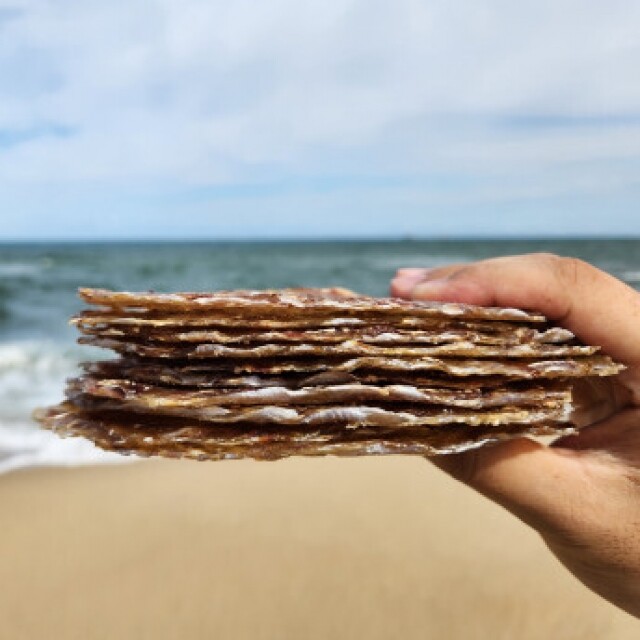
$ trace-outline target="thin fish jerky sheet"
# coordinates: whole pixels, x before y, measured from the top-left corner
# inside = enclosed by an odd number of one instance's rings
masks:
[[[571,390],[568,384],[535,384],[515,389],[451,389],[423,388],[413,385],[375,385],[358,383],[320,386],[292,389],[284,387],[271,387],[243,390],[226,388],[211,390],[190,391],[136,383],[126,379],[101,379],[90,376],[69,380],[67,391],[120,400],[142,400],[150,409],[175,406],[194,407],[253,405],[281,405],[348,404],[355,402],[363,402],[379,404],[394,403],[415,403],[419,405],[440,405],[479,409],[498,407],[506,405],[531,406],[556,406],[559,402],[568,404],[571,400]]]
[[[123,355],[118,360],[85,364],[85,375],[68,382],[66,402],[36,415],[44,425],[62,435],[81,435],[112,451],[202,459],[276,459],[293,455],[367,455],[399,453],[425,455],[457,452],[506,438],[544,433],[553,435],[573,432],[571,388],[575,379],[615,374],[623,368],[593,347],[581,345],[569,331],[549,325],[544,316],[514,309],[496,309],[463,305],[370,298],[342,289],[309,289],[166,294],[114,292],[84,288],[81,297],[98,308],[82,312],[72,320],[85,335],[79,342],[111,349]]]
[[[201,423],[179,419],[148,417],[132,415],[85,412],[67,402],[49,409],[37,411],[35,417],[46,427],[64,437],[84,437],[106,450],[127,454],[201,460],[216,460],[250,458],[260,460],[275,460],[292,456],[351,456],[404,454],[428,456],[463,451],[490,443],[525,435],[565,435],[576,431],[570,425],[550,423],[527,427],[477,428],[466,426],[438,427],[417,431],[389,431],[372,433],[366,430],[352,431],[289,430],[285,431],[270,431],[245,425],[241,428],[212,428]]]
[[[433,345],[462,342],[480,345],[516,345],[524,343],[540,343],[555,344],[564,343],[575,338],[571,332],[558,328],[553,328],[542,331],[525,327],[516,327],[510,332],[485,332],[465,330],[417,330],[399,329],[389,325],[369,327],[338,327],[302,330],[243,331],[233,330],[199,330],[184,331],[150,330],[146,328],[111,328],[100,329],[79,327],[83,333],[101,338],[144,340],[153,343],[207,343],[225,345],[258,345],[276,343],[332,344],[355,340],[364,344],[381,345],[407,344],[412,345],[426,344]]]
[[[395,358],[419,358],[435,356],[516,358],[589,356],[597,351],[596,347],[576,345],[524,344],[506,345],[480,345],[464,341],[432,346],[381,346],[366,344],[357,340],[351,340],[336,344],[323,345],[305,344],[268,344],[256,346],[241,347],[216,344],[203,344],[187,346],[166,345],[151,345],[146,342],[84,336],[78,339],[78,343],[111,349],[121,354],[134,354],[144,357],[180,359],[185,358],[261,358],[283,356],[387,356]]]
[[[382,316],[411,314],[417,316],[440,317],[455,317],[468,319],[497,320],[517,322],[546,322],[544,316],[516,309],[483,307],[453,303],[421,302],[387,298],[375,298],[356,294],[343,289],[301,289],[258,291],[223,291],[212,293],[173,293],[121,292],[85,288],[79,290],[80,297],[89,304],[113,308],[151,309],[185,311],[220,309],[230,310],[235,309],[251,314],[269,315],[276,312],[286,316],[298,316],[307,313],[321,312],[331,314],[342,313],[349,316],[364,312],[374,312]]]
[[[546,422],[569,422],[571,405],[564,402],[555,402],[548,406],[528,407],[506,406],[489,410],[472,410],[453,407],[438,407],[420,408],[413,404],[401,403],[382,406],[373,406],[358,404],[341,405],[287,406],[271,405],[226,407],[216,406],[195,407],[163,404],[156,404],[144,397],[121,400],[104,399],[80,393],[69,395],[69,400],[75,405],[89,411],[121,411],[148,414],[178,416],[218,424],[254,423],[293,426],[341,425],[347,428],[374,427],[397,428],[402,427],[433,426],[456,423],[473,426],[515,424],[536,424]]]
[[[608,356],[595,355],[581,358],[570,359],[526,360],[491,360],[440,358],[427,357],[411,359],[373,357],[362,357],[347,359],[325,358],[273,359],[227,359],[194,360],[190,362],[202,362],[201,368],[193,366],[193,371],[214,372],[268,374],[338,372],[364,372],[380,375],[384,372],[402,373],[406,375],[415,373],[434,372],[455,377],[478,376],[503,376],[507,379],[566,378],[614,375],[623,370],[623,366],[613,362]]]
[[[125,378],[133,382],[138,382],[175,387],[216,388],[246,388],[283,387],[289,389],[337,384],[348,384],[357,383],[377,385],[384,384],[406,384],[438,389],[455,389],[472,393],[479,389],[488,389],[498,387],[518,389],[522,384],[527,385],[528,381],[514,381],[501,376],[468,376],[462,379],[456,379],[434,372],[427,376],[417,371],[408,374],[393,371],[363,372],[326,371],[318,373],[291,372],[282,374],[237,374],[231,371],[210,370],[205,364],[186,364],[172,363],[165,361],[158,363],[152,361],[124,359],[119,359],[96,362],[86,362],[81,365],[85,372],[99,378]]]
[[[103,310],[87,309],[72,317],[70,322],[81,329],[94,330],[113,328],[137,331],[169,331],[181,329],[267,330],[286,330],[324,328],[364,328],[383,325],[401,329],[443,331],[456,330],[508,334],[519,328],[539,328],[543,331],[546,325],[538,322],[534,323],[461,319],[446,316],[442,317],[417,317],[407,314],[382,317],[375,314],[363,312],[351,317],[328,315],[321,316],[307,312],[296,317],[279,317],[274,312],[266,316],[227,314],[223,310],[195,311],[184,313],[159,310],[125,311],[121,309]]]

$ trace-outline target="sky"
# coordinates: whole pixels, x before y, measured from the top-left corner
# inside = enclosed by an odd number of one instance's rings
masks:
[[[587,1],[581,0],[393,0],[126,0],[0,0],[0,240],[165,238],[400,237],[563,235],[640,235],[640,3],[634,0]]]

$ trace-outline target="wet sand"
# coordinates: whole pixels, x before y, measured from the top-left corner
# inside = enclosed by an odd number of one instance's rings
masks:
[[[2,566],[0,570],[2,637],[21,639],[209,639],[423,638],[517,640],[550,638],[624,640],[638,637],[640,623],[591,594],[568,574],[547,551],[537,536],[516,520],[418,458],[289,460],[276,463],[152,461],[120,466],[22,471],[0,477]]]

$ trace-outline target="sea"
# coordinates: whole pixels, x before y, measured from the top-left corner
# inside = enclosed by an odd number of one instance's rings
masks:
[[[170,242],[0,244],[0,472],[34,466],[95,464],[122,461],[124,457],[100,451],[82,439],[61,439],[39,428],[30,417],[34,408],[61,401],[65,378],[75,375],[80,361],[105,356],[94,348],[76,345],[76,330],[68,324],[68,318],[82,308],[76,293],[78,287],[85,286],[123,290],[192,291],[244,288],[257,289],[302,286],[343,286],[365,294],[386,296],[390,279],[398,267],[432,267],[454,262],[467,262],[489,257],[543,251],[583,258],[640,290],[640,239],[422,240],[409,239],[389,241]]]

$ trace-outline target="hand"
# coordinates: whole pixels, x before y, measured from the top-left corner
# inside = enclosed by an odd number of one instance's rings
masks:
[[[577,435],[561,438],[548,447],[528,439],[522,438],[456,455],[432,458],[439,467],[498,503],[538,531],[557,558],[589,588],[630,613],[640,617],[640,294],[615,278],[580,260],[540,254],[492,259],[467,265],[455,265],[434,269],[400,269],[391,286],[392,295],[409,299],[449,301],[492,306],[515,307],[542,312],[552,321],[568,329],[585,343],[602,346],[602,351],[628,367],[610,382],[591,386],[591,402],[580,420],[589,422],[604,415],[610,416],[582,429]]]

